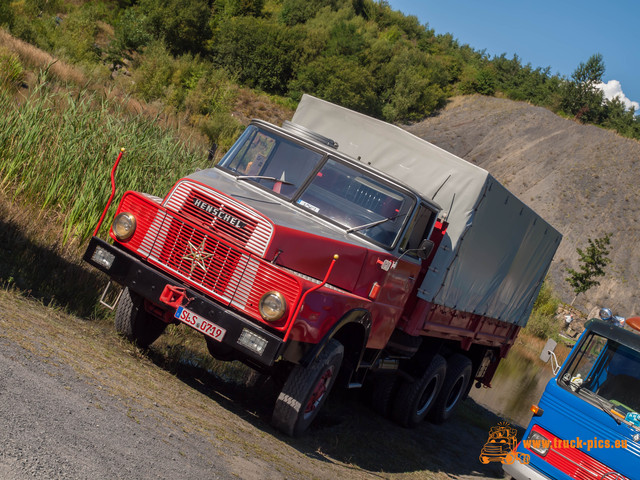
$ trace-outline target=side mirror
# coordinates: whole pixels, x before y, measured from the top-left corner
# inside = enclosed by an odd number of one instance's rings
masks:
[[[557,345],[557,342],[550,338],[545,345],[541,354],[540,357],[541,360],[546,363],[549,361],[551,355],[554,351]]]
[[[553,358],[552,369],[554,375],[556,375],[560,368],[556,357],[554,351],[558,343],[552,339],[548,339],[547,343],[546,343],[540,356],[541,360],[546,363],[549,362],[550,358]]]
[[[420,259],[424,260],[428,258],[430,254],[431,254],[434,247],[434,242],[428,239],[423,239],[418,249],[417,250],[417,255]]]

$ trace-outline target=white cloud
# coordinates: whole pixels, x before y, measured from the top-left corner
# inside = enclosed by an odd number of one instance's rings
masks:
[[[605,84],[606,83],[600,83],[595,86],[602,90],[604,94],[605,98],[610,100],[616,97],[624,104],[627,109],[634,108],[637,113],[640,109],[640,103],[638,102],[629,100],[625,95],[622,90],[621,83],[617,80],[611,80]]]

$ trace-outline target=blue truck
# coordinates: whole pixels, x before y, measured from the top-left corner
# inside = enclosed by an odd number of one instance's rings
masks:
[[[640,479],[640,333],[640,317],[634,317],[622,322],[612,318],[588,320],[584,331],[561,367],[557,363],[552,348],[546,347],[541,358],[550,357],[555,363],[554,376],[549,382],[538,404],[531,407],[534,414],[524,434],[523,439],[509,456],[510,461],[503,462],[503,470],[517,480],[635,480]]]

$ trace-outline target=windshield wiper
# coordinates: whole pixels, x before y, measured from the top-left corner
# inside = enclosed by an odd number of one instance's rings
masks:
[[[285,185],[294,185],[293,183],[270,176],[249,175],[245,175],[243,176],[237,176],[235,180],[259,179],[269,180],[277,183],[281,183]]]
[[[608,408],[603,402],[600,396],[594,392],[587,389],[577,388],[576,393],[580,392],[589,394],[588,396],[592,398],[596,402],[600,409],[606,413],[619,425],[624,421],[611,412],[611,408]],[[609,402],[612,407],[614,405]],[[624,422],[626,425],[627,423],[625,420]]]
[[[380,220],[365,224],[347,229],[345,233],[350,233],[370,228],[387,222],[406,215],[406,213],[402,213],[404,214],[399,214],[389,217],[384,218]]]

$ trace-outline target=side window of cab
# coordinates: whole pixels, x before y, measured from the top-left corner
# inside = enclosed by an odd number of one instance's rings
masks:
[[[414,258],[421,258],[417,251],[421,246],[423,240],[428,239],[434,224],[437,214],[434,210],[424,203],[421,203],[405,234],[400,243],[399,248],[400,253],[406,252],[406,255]]]

